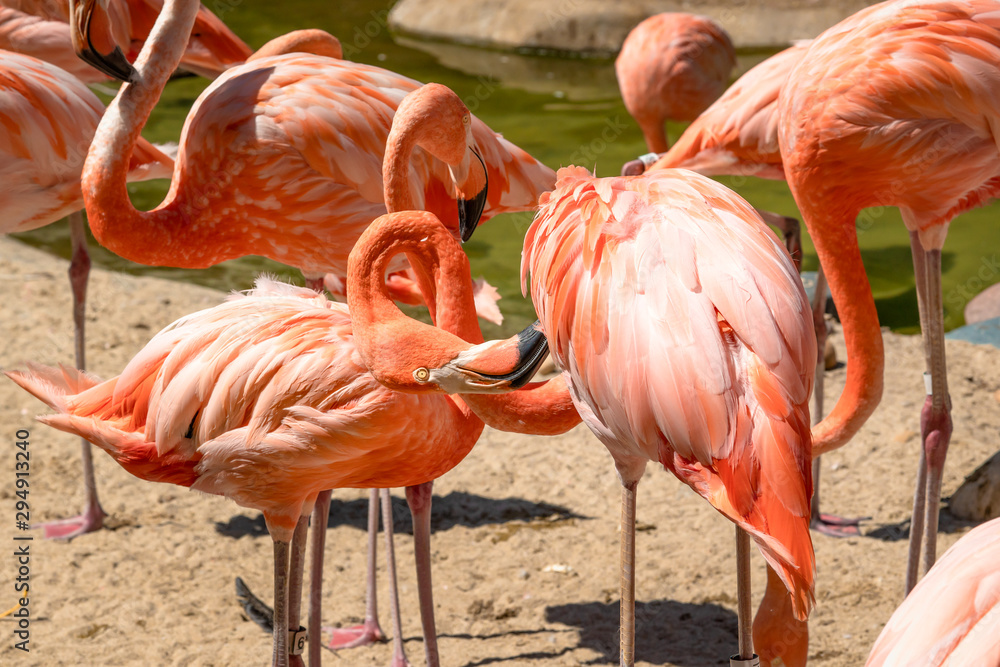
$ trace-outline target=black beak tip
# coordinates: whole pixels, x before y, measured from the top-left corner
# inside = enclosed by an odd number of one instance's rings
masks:
[[[459,229],[461,238],[463,243],[468,241],[472,236],[478,226],[483,213],[485,209],[488,187],[484,187],[472,200],[458,200],[459,222]]]
[[[548,345],[547,340],[537,321],[518,334],[518,342],[517,346],[519,357],[524,360],[521,365],[521,370],[518,375],[510,384],[513,389],[520,389],[530,381],[548,354]]]
[[[79,53],[80,58],[103,73],[111,77],[127,83],[135,82],[137,72],[118,46],[109,54],[100,54],[92,50],[85,50]]]

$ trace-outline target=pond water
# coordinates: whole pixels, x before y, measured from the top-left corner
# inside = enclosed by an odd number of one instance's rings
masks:
[[[611,61],[499,52],[444,44],[426,43],[391,34],[385,19],[391,3],[356,0],[325,4],[311,0],[284,0],[279,3],[209,0],[206,4],[254,49],[273,37],[295,29],[311,27],[324,28],[343,42],[346,58],[390,69],[422,81],[437,81],[453,88],[485,123],[553,168],[575,163],[593,169],[601,176],[616,175],[624,162],[646,151],[641,134],[626,112],[618,94]],[[908,237],[895,209],[871,211],[860,242],[882,323],[900,332],[917,332],[919,327]],[[960,217],[952,224],[943,258],[946,328],[960,327],[965,303],[979,291],[1000,280],[1000,265],[995,254],[1000,248],[1000,206],[996,203]],[[520,296],[519,273],[521,242],[532,215],[527,213],[497,217],[481,227],[466,246],[475,276],[483,276],[500,289],[506,322],[499,328],[483,325],[486,337],[511,334],[534,319],[531,303]],[[263,258],[248,257],[202,271],[137,266],[111,254],[92,243],[95,264],[105,268],[196,283],[227,290],[248,288],[257,272],[268,271],[302,282],[299,273]],[[155,142],[177,141],[183,121],[192,103],[208,82],[191,76],[170,82],[143,135]],[[750,178],[722,180],[757,207],[796,217],[799,213],[785,183]],[[67,225],[59,224],[17,236],[21,239],[68,258],[69,246]],[[137,207],[149,209],[162,200],[168,185],[163,181],[129,186]],[[763,53],[740,54],[740,73],[768,55]],[[815,253],[806,237],[804,269],[816,269]],[[669,126],[672,141],[683,131],[683,125]]]

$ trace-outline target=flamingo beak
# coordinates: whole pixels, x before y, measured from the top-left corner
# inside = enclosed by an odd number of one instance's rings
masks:
[[[115,45],[110,52],[103,52],[95,45],[92,33],[94,13],[97,8],[98,0],[70,0],[71,39],[78,56],[85,62],[107,75],[116,79],[126,82],[133,82],[136,77],[136,71],[126,58],[119,46]]]
[[[448,393],[503,393],[519,389],[529,382],[548,354],[548,343],[537,321],[512,338],[501,341],[492,341],[471,347],[457,355],[452,361],[437,369],[419,368],[412,374],[419,384],[435,384]]]
[[[462,242],[468,241],[478,226],[486,205],[488,190],[488,173],[483,159],[475,149],[471,147],[469,149],[475,156],[482,168],[483,176],[483,186],[472,199],[468,200],[460,198],[458,200],[459,230]]]

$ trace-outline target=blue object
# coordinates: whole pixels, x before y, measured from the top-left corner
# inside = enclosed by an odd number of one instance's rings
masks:
[[[978,344],[988,344],[1000,348],[1000,317],[997,317],[961,327],[953,330],[945,334],[946,339],[958,340],[962,340]]]

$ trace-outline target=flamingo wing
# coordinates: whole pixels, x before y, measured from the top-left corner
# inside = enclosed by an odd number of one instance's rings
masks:
[[[905,599],[886,624],[872,648],[865,667],[875,667],[989,665],[1000,664],[1000,573],[996,568],[1000,553],[1000,520],[995,519],[972,530],[951,547]]]
[[[811,462],[807,406],[816,352],[808,302],[787,254],[748,204],[720,185],[687,171],[661,170],[639,178],[595,179],[579,168],[560,170],[556,191],[546,196],[525,241],[521,276],[530,272],[532,297],[557,362],[571,377],[571,388],[581,413],[619,462],[659,460],[727,516],[749,530],[792,592],[797,614],[804,618],[812,599],[813,556],[808,531]]]

